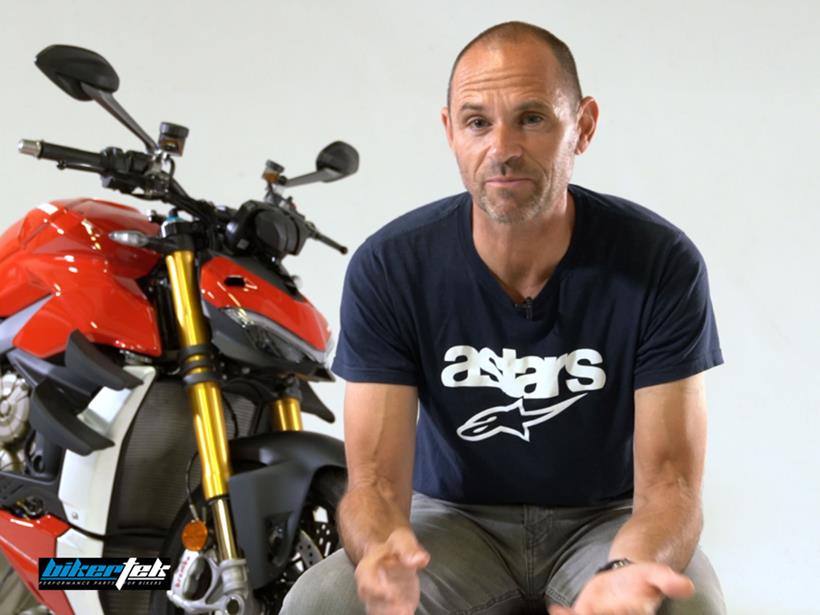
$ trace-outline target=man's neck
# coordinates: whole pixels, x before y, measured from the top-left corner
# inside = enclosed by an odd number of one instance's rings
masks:
[[[575,219],[575,206],[573,196],[567,190],[561,199],[536,218],[522,223],[506,224],[495,221],[473,203],[472,230],[473,240],[478,254],[513,301],[519,303],[528,297],[535,297],[545,285],[569,247]]]

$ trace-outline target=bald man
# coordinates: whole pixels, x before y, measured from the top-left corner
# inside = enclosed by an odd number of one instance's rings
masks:
[[[585,615],[651,613],[708,615],[726,613],[717,577],[697,545],[702,526],[701,491],[706,434],[706,408],[702,372],[723,362],[702,257],[684,233],[659,216],[634,203],[570,184],[575,157],[588,150],[599,118],[596,100],[582,94],[572,54],[560,40],[537,26],[512,21],[483,31],[464,48],[453,65],[442,122],[467,191],[409,212],[370,237],[352,258],[345,281],[341,335],[333,370],[346,380],[345,433],[350,486],[337,514],[345,548],[307,571],[289,594],[282,613],[400,615],[417,613]]]

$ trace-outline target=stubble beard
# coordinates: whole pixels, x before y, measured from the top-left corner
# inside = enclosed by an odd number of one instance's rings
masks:
[[[480,188],[476,200],[478,207],[494,221],[503,224],[515,224],[527,222],[537,217],[548,208],[549,204],[546,190],[538,191],[528,198],[520,202],[516,201],[516,197],[511,190],[498,189],[498,200],[515,203],[513,206],[497,203],[495,198],[490,196],[486,189]]]
[[[559,200],[562,191],[566,191],[571,171],[571,166],[565,178],[562,172],[556,171],[540,177],[540,181],[535,181],[533,193],[526,197],[517,197],[513,190],[498,188],[491,195],[481,177],[474,185],[474,189],[469,190],[478,206],[491,220],[503,224],[519,224],[528,222],[550,211]],[[487,177],[498,175],[515,174],[516,169],[503,165],[482,176]],[[462,171],[462,176],[466,181],[466,175]],[[469,185],[465,180],[465,186]]]

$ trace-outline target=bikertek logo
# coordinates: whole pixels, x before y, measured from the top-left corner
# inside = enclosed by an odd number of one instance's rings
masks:
[[[109,589],[126,590],[169,589],[171,584],[170,567],[170,558],[141,558],[131,557],[126,561],[116,558],[39,558],[39,589],[57,589],[61,590],[74,589],[94,590]]]
[[[491,387],[500,389],[509,396],[518,399],[509,405],[497,406],[483,410],[474,415],[458,428],[457,433],[463,440],[480,441],[505,433],[530,441],[530,427],[552,419],[584,397],[588,392],[602,389],[606,382],[606,374],[601,366],[603,358],[595,349],[582,348],[556,357],[527,356],[518,358],[515,349],[503,348],[501,357],[489,348],[478,350],[471,346],[459,345],[447,349],[444,360],[456,362],[442,369],[441,380],[443,385],[449,387]],[[561,391],[561,376],[564,371],[568,377],[564,379],[565,388],[576,395],[542,408],[525,409],[524,399],[551,399],[559,396]]]

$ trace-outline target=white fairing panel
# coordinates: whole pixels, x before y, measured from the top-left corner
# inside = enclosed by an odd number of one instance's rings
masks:
[[[103,542],[85,535],[72,529],[60,536],[57,540],[56,557],[64,558],[85,557],[102,557],[103,551]],[[76,615],[104,615],[99,596],[99,592],[84,590],[63,590],[68,601]]]
[[[57,557],[102,557],[103,544],[101,540],[87,536],[75,530],[69,530],[57,539]],[[71,607],[77,615],[104,615],[100,601],[100,596],[99,592],[77,589],[66,589],[65,594]]]
[[[77,527],[96,534],[105,534],[116,471],[123,441],[134,418],[156,375],[156,368],[143,366],[128,366],[123,369],[142,380],[142,384],[130,390],[116,391],[104,388],[96,395],[87,408],[78,415],[79,419],[114,442],[114,446],[82,456],[70,451],[65,452],[58,498],[63,502],[68,521]]]

